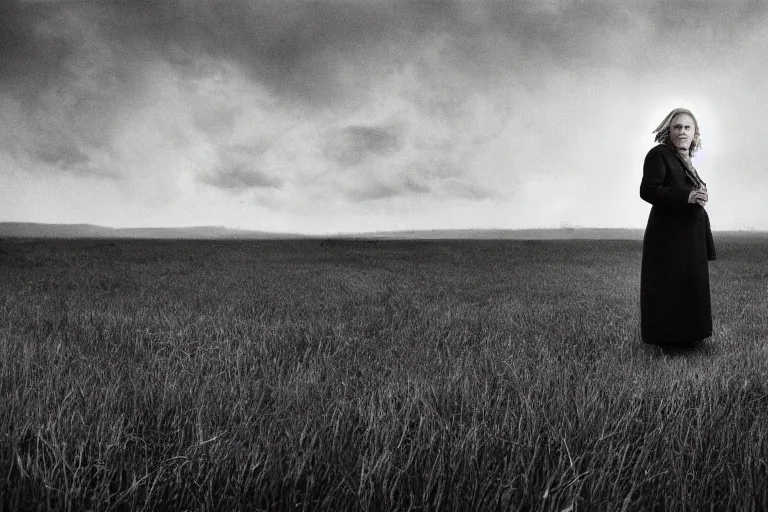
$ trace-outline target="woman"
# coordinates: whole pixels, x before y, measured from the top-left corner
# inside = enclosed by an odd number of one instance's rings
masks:
[[[716,258],[709,220],[705,209],[708,199],[706,186],[691,163],[691,157],[700,147],[699,127],[693,114],[687,109],[678,108],[670,112],[654,132],[657,145],[648,152],[645,158],[639,196],[652,205],[644,237],[641,270],[641,333],[643,342],[660,345],[693,343],[712,335],[712,324],[708,261]]]

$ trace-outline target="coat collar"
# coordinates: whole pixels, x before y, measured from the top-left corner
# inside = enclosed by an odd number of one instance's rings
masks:
[[[706,186],[706,184],[699,176],[696,170],[690,162],[686,162],[676,149],[671,147],[668,144],[662,143],[658,144],[674,156],[678,160],[682,167],[686,177],[695,187]]]

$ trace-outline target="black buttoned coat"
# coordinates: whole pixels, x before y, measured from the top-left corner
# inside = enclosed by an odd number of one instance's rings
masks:
[[[658,144],[647,153],[643,168],[643,176],[640,187],[640,197],[652,205],[644,236],[641,269],[641,333],[643,342],[655,344],[688,343],[704,339],[712,335],[712,321],[708,261],[717,259],[708,216],[703,206],[688,203],[689,192],[695,188],[694,181],[687,176],[683,161],[676,154],[674,149],[664,144]]]

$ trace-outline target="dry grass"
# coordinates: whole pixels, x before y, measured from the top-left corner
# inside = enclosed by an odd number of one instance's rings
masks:
[[[4,510],[567,510],[765,510],[768,498],[768,239],[718,239],[719,260],[711,265],[715,335],[702,346],[689,352],[665,353],[639,342],[639,241],[469,241],[324,244],[318,242],[0,241],[0,472],[0,503]]]

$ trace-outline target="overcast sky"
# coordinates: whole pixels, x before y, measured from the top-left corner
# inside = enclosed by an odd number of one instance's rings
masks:
[[[644,227],[650,206],[638,197],[644,155],[654,144],[652,130],[674,107],[689,107],[699,119],[704,147],[693,159],[711,194],[708,208],[713,229],[768,229],[765,127],[768,80],[768,9],[763,1],[447,0],[262,1],[256,0],[0,0],[0,221],[91,223],[117,227],[215,225],[273,231],[328,233],[400,229],[588,227]]]

